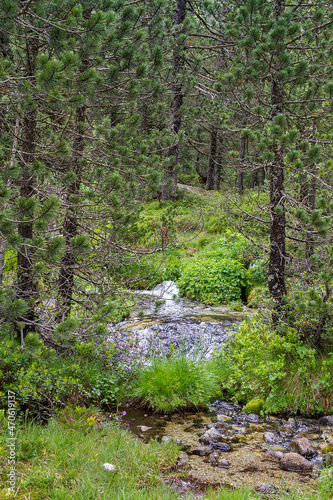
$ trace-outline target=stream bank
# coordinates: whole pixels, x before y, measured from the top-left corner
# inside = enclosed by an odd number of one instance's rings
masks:
[[[207,411],[168,415],[156,415],[144,409],[125,408],[126,414],[123,419],[133,433],[145,441],[156,439],[160,441],[175,440],[181,448],[176,468],[184,470],[176,474],[186,477],[190,484],[205,486],[250,486],[264,493],[271,493],[282,490],[310,491],[315,485],[321,469],[332,461],[333,437],[333,422],[303,417],[287,418],[276,416],[262,418],[257,415],[244,413],[241,406],[223,401],[216,401]],[[140,293],[139,309],[134,312],[133,317],[117,325],[110,333],[111,339],[114,331],[125,331],[136,337],[143,359],[153,355],[167,356],[176,350],[203,360],[211,358],[215,349],[222,349],[241,321],[253,312],[244,307],[243,311],[231,311],[227,306],[209,307],[180,298],[174,282],[164,282],[151,291]]]

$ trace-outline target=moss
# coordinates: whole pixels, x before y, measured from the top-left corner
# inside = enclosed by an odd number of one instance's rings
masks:
[[[243,409],[244,412],[248,414],[255,414],[259,415],[263,408],[264,404],[264,400],[260,398],[258,398],[250,401],[249,401]]]
[[[333,444],[329,444],[327,445],[322,449],[322,453],[326,454],[325,453],[333,452]]]

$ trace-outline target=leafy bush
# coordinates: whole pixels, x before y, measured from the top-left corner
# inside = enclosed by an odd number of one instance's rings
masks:
[[[116,404],[129,394],[136,369],[139,365],[137,348],[133,339],[120,332],[113,342],[94,339],[84,342],[76,342],[65,357],[59,357],[53,349],[46,348],[40,338],[35,334],[30,333],[25,340],[25,349],[21,349],[16,342],[8,340],[0,342],[0,407],[7,408],[7,390],[14,391],[18,412],[28,410],[30,416],[36,416],[44,419],[50,417],[56,408],[62,408],[69,404]]]
[[[186,265],[178,282],[179,289],[182,294],[190,298],[198,300],[208,304],[212,304],[227,303],[231,301],[238,301],[241,299],[242,289],[246,284],[246,273],[241,263],[235,260],[226,258],[219,260],[213,258],[199,257],[195,257]]]
[[[299,411],[309,414],[315,414],[332,411],[333,407],[332,391],[333,387],[333,356],[323,357],[318,357],[316,351],[301,341],[295,329],[289,327],[283,334],[274,330],[267,312],[241,324],[239,330],[230,340],[225,350],[221,355],[229,365],[228,376],[224,380],[224,387],[228,391],[228,395],[236,400],[246,402],[254,398],[262,397],[265,401],[264,410],[273,413],[282,411],[293,412]]]
[[[167,359],[155,358],[151,366],[145,366],[139,374],[137,385],[133,394],[142,400],[154,409],[164,412],[171,412],[181,408],[194,408],[206,406],[218,391],[219,385],[218,379],[216,375],[209,367],[206,363],[201,362],[182,356],[175,355]]]

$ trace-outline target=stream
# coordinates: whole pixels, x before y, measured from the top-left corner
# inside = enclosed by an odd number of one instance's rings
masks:
[[[207,411],[168,415],[155,414],[145,409],[126,407],[123,422],[137,437],[146,441],[153,439],[164,442],[174,440],[180,445],[181,451],[176,465],[175,486],[184,493],[189,491],[201,493],[208,486],[250,486],[265,494],[271,494],[281,489],[303,491],[312,489],[319,475],[320,469],[332,461],[333,441],[333,417],[318,419],[299,417],[292,418],[275,416],[260,417],[256,415],[243,413],[241,406],[223,401],[215,401]],[[138,309],[133,313],[133,317],[116,325],[112,332],[126,331],[135,337],[143,359],[150,355],[167,355],[175,351],[205,359],[211,356],[215,348],[221,349],[237,327],[238,323],[254,312],[244,307],[242,311],[232,311],[227,306],[209,307],[179,297],[175,283],[168,281],[159,285],[149,292],[140,292]]]

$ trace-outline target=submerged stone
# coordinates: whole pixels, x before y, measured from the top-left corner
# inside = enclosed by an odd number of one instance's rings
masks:
[[[222,436],[220,432],[219,432],[213,427],[207,431],[199,438],[199,442],[206,444],[209,444],[214,443],[220,440]]]
[[[212,445],[214,449],[219,451],[220,452],[228,452],[232,451],[232,449],[230,445],[226,443],[220,442],[218,442]]]
[[[266,443],[270,444],[277,443],[279,441],[279,437],[274,434],[275,433],[270,432],[266,432],[264,435],[264,439]]]
[[[324,416],[319,419],[319,423],[323,425],[333,426],[333,416]]]
[[[282,470],[293,471],[312,471],[313,467],[313,464],[298,453],[286,453],[280,458],[279,465]]]
[[[211,450],[209,448],[205,447],[198,446],[190,449],[187,451],[188,455],[207,456],[211,454]]]
[[[292,452],[298,453],[303,456],[308,457],[312,456],[316,453],[315,452],[309,439],[308,439],[304,437],[296,439],[295,439],[291,442],[289,446],[289,450]]]

